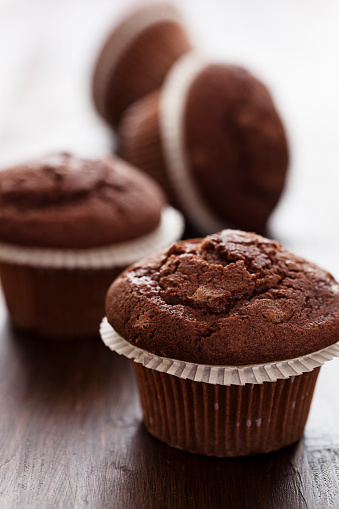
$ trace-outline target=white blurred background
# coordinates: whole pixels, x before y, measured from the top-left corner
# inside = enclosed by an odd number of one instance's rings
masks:
[[[288,185],[271,221],[271,234],[291,249],[326,268],[339,278],[339,205],[338,201],[339,167],[339,58],[339,2],[332,0],[326,2],[306,0],[173,0],[185,17],[198,48],[216,59],[245,65],[269,86],[287,127],[292,155]],[[128,0],[0,0],[0,167],[57,150],[69,150],[85,156],[98,156],[106,153],[112,148],[112,136],[91,105],[90,76],[97,53],[111,27],[130,7],[142,3]]]

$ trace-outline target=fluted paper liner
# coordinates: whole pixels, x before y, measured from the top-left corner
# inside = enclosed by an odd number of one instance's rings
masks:
[[[222,457],[228,457],[267,453],[291,444],[301,439],[309,411],[315,385],[320,368],[316,368],[312,371],[298,376],[269,383],[225,386],[187,380],[165,373],[146,368],[140,364],[134,365],[144,416],[145,426],[151,434],[169,445],[193,453]]]
[[[126,160],[136,167],[140,168],[153,178],[164,189],[171,204],[177,208],[180,208],[176,195],[176,191],[168,175],[166,165],[162,143],[159,121],[159,107],[160,91],[156,90],[135,103],[128,109],[119,125],[120,141],[119,151],[122,158]]]
[[[42,267],[34,267],[27,265],[18,265],[0,262],[1,283],[11,321],[17,328],[32,335],[60,339],[98,337],[98,329],[104,310],[104,301],[107,290],[112,281],[123,271],[125,267],[111,267],[99,269],[66,269]]]
[[[18,328],[38,335],[61,338],[97,336],[99,326],[104,310],[104,301],[107,290],[112,281],[129,265],[152,253],[169,246],[181,237],[184,225],[181,214],[168,206],[162,213],[161,222],[158,228],[149,234],[137,239],[102,248],[79,250],[33,248],[4,244],[0,244],[0,267],[1,281],[7,307],[12,321]]]
[[[186,362],[174,359],[160,357],[137,347],[133,345],[120,336],[104,318],[101,324],[100,331],[103,342],[112,350],[131,359],[147,368],[160,372],[167,373],[183,379],[215,385],[232,385],[261,384],[265,382],[273,382],[282,379],[286,379],[310,372],[316,368],[320,367],[326,362],[339,355],[339,342],[313,353],[293,359],[276,362],[255,365],[237,366],[226,366],[206,365]]]
[[[207,234],[219,231],[228,226],[226,222],[222,220],[213,212],[212,208],[205,200],[194,177],[190,171],[185,144],[184,119],[186,102],[190,87],[196,77],[206,66],[206,61],[194,52],[188,52],[178,59],[173,65],[166,77],[162,88],[138,101],[128,108],[119,126],[121,139],[120,155],[129,162],[151,175],[165,190],[172,204],[182,210],[191,223],[202,233]]]
[[[148,234],[139,238],[128,241],[97,248],[81,249],[77,250],[63,249],[34,248],[9,244],[0,242],[0,262],[21,265],[28,265],[34,267],[62,268],[69,269],[81,268],[96,269],[109,268],[115,266],[127,266],[159,250],[164,249],[180,238],[183,232],[184,226],[184,222],[181,214],[176,210],[171,207],[166,207],[162,212],[160,225],[155,230]]]
[[[279,449],[295,442],[301,438],[307,419],[320,367],[328,360],[339,355],[339,342],[319,351],[294,359],[279,362],[245,366],[207,366],[159,357],[134,346],[119,336],[104,318],[101,324],[101,336],[105,344],[114,351],[133,360],[145,425],[148,431],[154,436],[171,446],[193,453],[219,457],[231,457],[265,453]]]
[[[180,15],[171,5],[162,3],[146,5],[132,13],[120,22],[107,41],[101,53],[95,69],[93,87],[94,100],[100,114],[110,120],[117,122],[118,118],[112,119],[108,118],[105,104],[109,82],[113,74],[117,73],[119,82],[118,90],[123,94],[128,90],[129,99],[123,95],[123,102],[127,101],[126,107],[143,95],[159,86],[172,63],[183,53],[191,49]],[[141,41],[143,34],[149,30],[158,27],[162,27],[161,31],[157,32],[156,36],[165,41],[162,51],[158,51],[154,40],[150,46],[149,41]],[[177,36],[163,29],[164,23],[170,23],[177,27],[178,32]],[[125,66],[120,69],[120,65],[124,58],[128,59]],[[138,80],[133,74],[133,70],[138,72]],[[128,51],[133,47],[133,53]],[[138,41],[138,45],[134,44]]]

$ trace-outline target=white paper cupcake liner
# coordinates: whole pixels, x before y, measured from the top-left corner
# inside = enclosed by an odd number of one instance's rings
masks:
[[[123,267],[131,264],[157,251],[170,247],[171,244],[181,238],[184,228],[184,221],[182,215],[178,211],[171,207],[166,207],[162,213],[159,227],[147,235],[129,241],[118,243],[103,247],[77,250],[73,249],[59,249],[35,248],[13,245],[4,243],[0,243],[0,262],[37,267],[60,268],[90,268],[97,269],[122,266]]]
[[[206,62],[194,52],[189,52],[180,58],[173,66],[166,77],[160,97],[159,120],[161,137],[168,175],[182,209],[194,225],[206,235],[221,230],[228,226],[218,218],[209,207],[202,195],[197,184],[190,171],[187,160],[185,146],[184,122],[185,106],[190,87],[193,82],[202,69],[206,67]]]
[[[274,382],[280,379],[288,379],[311,371],[332,359],[339,356],[339,342],[313,353],[293,359],[263,364],[240,366],[226,366],[204,365],[192,363],[161,357],[141,349],[131,344],[119,335],[108,322],[107,318],[103,318],[100,328],[100,332],[103,342],[112,350],[150,369],[170,374],[180,378],[217,385],[232,385],[261,384],[265,382]]]
[[[154,25],[168,21],[171,22],[180,23],[181,19],[178,12],[169,4],[150,4],[132,14],[127,18],[122,20],[120,24],[111,35],[113,45],[109,43],[109,51],[105,51],[101,57],[102,61],[100,67],[96,72],[99,73],[96,80],[96,84],[107,83],[106,76],[112,73],[128,48],[144,31]]]

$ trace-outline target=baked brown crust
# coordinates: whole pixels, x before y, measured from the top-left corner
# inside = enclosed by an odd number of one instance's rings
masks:
[[[149,177],[118,158],[109,157],[98,160],[87,160],[78,158],[69,154],[60,154],[17,166],[0,172],[0,241],[24,246],[80,249],[107,245],[136,238],[152,231],[159,225],[162,210],[165,200],[162,191]]]
[[[186,30],[179,20],[179,13],[171,6],[156,4],[150,4],[137,9],[124,19],[113,30],[103,47],[98,58],[93,74],[92,94],[94,103],[99,113],[113,128],[117,127],[126,109],[137,100],[161,86],[168,71],[176,60],[183,54],[192,49]],[[151,23],[128,44],[118,59],[116,59],[116,47],[122,32],[126,31],[140,17],[157,11],[163,7],[174,13],[166,19],[163,15],[158,22]],[[173,19],[173,15],[178,17],[177,21]]]
[[[264,232],[268,217],[277,203],[284,186],[288,163],[288,147],[283,125],[267,88],[246,70],[237,66],[215,64],[206,66],[195,79],[190,88],[185,109],[185,133],[186,153],[189,169],[208,205],[228,224],[249,231]]]
[[[106,310],[108,321],[121,336],[141,348],[161,356],[202,364],[223,365],[241,365],[263,363],[293,358],[319,350],[339,340],[339,286],[329,273],[284,249],[280,244],[257,235],[236,230],[225,230],[217,234],[200,239],[175,243],[168,251],[149,258],[127,270],[113,282],[106,296]]]

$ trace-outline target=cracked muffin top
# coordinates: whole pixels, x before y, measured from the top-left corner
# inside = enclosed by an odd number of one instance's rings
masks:
[[[178,242],[167,251],[148,258],[128,269],[112,283],[106,298],[107,320],[121,336],[136,346],[161,356],[202,364],[223,365],[241,365],[263,363],[293,358],[319,350],[339,340],[339,286],[329,273],[284,249],[280,244],[255,234],[234,230],[226,230],[205,238]]]
[[[79,249],[103,246],[133,239],[151,232],[159,225],[162,211],[165,201],[162,191],[149,177],[130,165],[119,159],[110,157],[98,160],[85,160],[66,153],[52,156],[4,170],[0,172],[0,241],[24,246]]]

